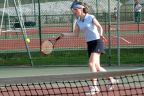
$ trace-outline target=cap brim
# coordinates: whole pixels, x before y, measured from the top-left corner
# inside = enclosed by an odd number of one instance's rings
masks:
[[[84,6],[77,4],[76,4],[72,6],[72,9],[83,9],[84,7]]]

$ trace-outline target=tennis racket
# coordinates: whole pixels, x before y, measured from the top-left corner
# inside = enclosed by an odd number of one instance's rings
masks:
[[[47,55],[51,53],[52,53],[53,50],[56,43],[61,37],[62,36],[60,36],[56,38],[51,40],[45,40],[42,42],[41,49],[41,53],[45,54],[43,55]]]

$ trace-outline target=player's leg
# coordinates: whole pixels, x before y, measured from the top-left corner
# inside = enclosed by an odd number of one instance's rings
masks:
[[[141,19],[140,20],[141,16],[140,12],[136,13],[138,14],[137,18],[138,18],[137,22],[138,21],[137,23],[140,23]]]
[[[139,15],[138,17],[139,13],[137,12],[135,12],[135,22],[138,23],[138,21]]]
[[[99,60],[100,54],[98,53],[91,53],[89,60],[89,67],[91,72],[98,72],[97,67],[95,64],[101,62]],[[91,86],[91,91],[95,91],[97,93],[100,91],[98,87],[98,85],[97,78],[93,78],[92,83],[93,81],[93,86]]]
[[[107,70],[100,65],[100,55],[101,54],[97,53],[92,54],[95,55],[92,57],[96,60],[94,60],[95,62],[95,66],[97,67],[95,67],[97,71],[106,72]],[[119,83],[117,82],[119,81],[113,78],[114,77],[109,77],[109,81],[107,87],[108,90],[112,90],[113,88],[113,84]],[[98,82],[93,82],[96,84]]]
[[[100,70],[99,65],[100,67],[100,59],[101,51],[103,51],[104,47],[102,41],[100,40],[96,40],[88,42],[88,47],[89,61],[89,65],[88,63],[91,72],[98,72]],[[98,85],[97,78],[94,78],[93,80],[93,84],[96,88],[99,93],[99,90],[97,86]],[[100,69],[102,70],[102,68]]]

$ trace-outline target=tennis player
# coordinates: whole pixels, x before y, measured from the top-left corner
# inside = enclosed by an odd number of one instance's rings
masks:
[[[89,57],[89,65],[88,63],[91,72],[106,71],[102,66],[101,68],[100,62],[100,58],[101,54],[105,53],[104,46],[105,39],[103,35],[103,29],[99,22],[98,21],[95,17],[95,16],[88,13],[88,7],[86,3],[80,2],[76,2],[78,3],[72,4],[71,9],[73,13],[77,18],[78,16],[75,27],[74,32],[70,33],[62,33],[62,36],[79,36],[79,33],[82,32],[84,33],[86,42],[87,42],[88,53]],[[100,91],[97,85],[97,79],[93,79],[93,85],[95,85],[90,87],[90,92],[87,94],[94,94],[100,92]],[[111,84],[116,83],[116,80],[111,77],[110,78],[110,82]],[[109,86],[109,89],[112,89],[112,86]]]
[[[141,17],[141,13],[142,7],[140,3],[139,4],[139,0],[135,0],[134,9],[135,22],[138,23],[140,22]]]
[[[114,14],[113,14],[116,21],[117,17],[117,7],[115,7],[114,10]]]

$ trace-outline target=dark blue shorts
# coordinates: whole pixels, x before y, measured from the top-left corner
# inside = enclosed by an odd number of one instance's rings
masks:
[[[87,46],[88,52],[89,58],[91,54],[92,53],[98,53],[102,54],[105,53],[105,48],[103,43],[101,39],[97,39],[99,40],[95,40],[87,42]]]

